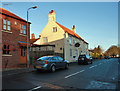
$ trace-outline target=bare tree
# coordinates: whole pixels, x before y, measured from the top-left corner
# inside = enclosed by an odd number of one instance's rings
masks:
[[[108,50],[103,53],[107,56],[111,56],[114,57],[118,55],[119,55],[119,48],[116,46],[114,45],[109,48],[108,49]]]

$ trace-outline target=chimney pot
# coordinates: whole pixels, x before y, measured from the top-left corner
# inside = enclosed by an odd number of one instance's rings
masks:
[[[73,29],[75,29],[75,25],[73,25]]]

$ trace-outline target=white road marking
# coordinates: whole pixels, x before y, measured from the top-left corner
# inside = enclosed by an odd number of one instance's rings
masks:
[[[37,86],[39,87],[36,87],[32,89],[31,89],[27,91],[31,91],[41,88],[41,86]]]
[[[74,73],[65,77],[66,78],[68,78],[75,75],[84,71],[86,70],[81,70],[81,71]]]
[[[89,67],[90,69],[97,66],[98,65],[94,65],[94,66]]]
[[[90,84],[84,89],[101,89],[99,90],[106,89],[115,89],[116,88],[116,84],[112,83],[103,82],[97,81],[91,81]]]

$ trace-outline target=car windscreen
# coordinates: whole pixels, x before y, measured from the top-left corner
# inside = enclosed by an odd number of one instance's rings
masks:
[[[47,60],[51,57],[42,57],[37,59],[38,61],[43,60]]]

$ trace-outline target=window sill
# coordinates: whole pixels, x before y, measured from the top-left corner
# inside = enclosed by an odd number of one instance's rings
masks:
[[[11,56],[13,55],[6,54],[2,54],[2,56]]]
[[[18,34],[22,36],[26,36],[28,35],[22,34]]]
[[[9,33],[13,33],[8,30],[1,30],[1,31]]]

